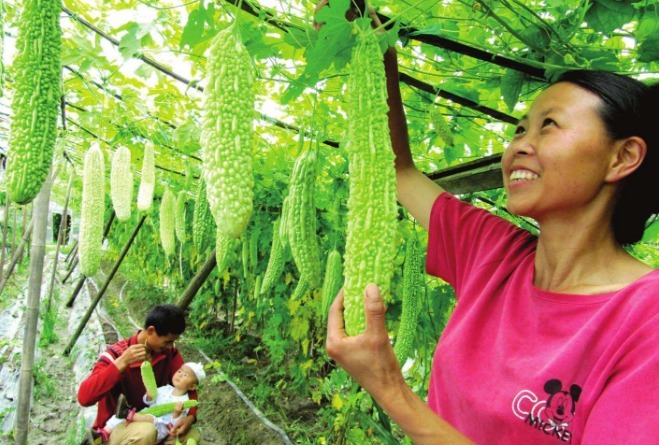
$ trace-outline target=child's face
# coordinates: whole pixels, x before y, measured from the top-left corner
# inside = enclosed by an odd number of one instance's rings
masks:
[[[184,365],[178,369],[173,377],[173,386],[178,389],[185,390],[187,391],[195,388],[197,383],[197,378],[193,371],[188,366]]]

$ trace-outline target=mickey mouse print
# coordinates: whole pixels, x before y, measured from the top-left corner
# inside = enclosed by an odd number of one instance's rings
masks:
[[[573,435],[570,426],[577,410],[577,403],[583,390],[579,385],[573,384],[567,388],[563,388],[563,383],[558,379],[550,379],[544,385],[544,392],[548,395],[538,396],[530,390],[521,390],[513,400],[512,407],[513,413],[526,424],[541,433],[554,437],[562,442],[571,443]]]

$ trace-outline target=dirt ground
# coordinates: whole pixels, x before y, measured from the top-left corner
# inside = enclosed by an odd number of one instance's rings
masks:
[[[28,445],[77,445],[81,443],[85,427],[92,423],[96,408],[82,408],[76,401],[77,386],[85,378],[105,345],[116,341],[119,335],[113,321],[101,307],[94,312],[88,325],[68,357],[63,356],[63,352],[103,280],[102,273],[85,283],[72,308],[64,307],[78,278],[74,277],[65,284],[56,284],[59,294],[53,303],[57,309],[55,328],[56,340],[50,345],[38,348],[35,363],[35,379],[28,437]],[[202,433],[203,443],[211,445],[240,444],[292,444],[282,429],[257,414],[239,394],[240,390],[229,382],[208,378],[200,388],[200,408],[197,426]],[[23,289],[17,296],[2,296],[2,318],[0,322],[0,436],[0,444],[14,444],[10,433],[17,401],[18,381],[24,324],[25,300],[28,294],[25,286],[19,284],[14,287]],[[177,345],[186,359],[205,362],[210,359],[184,341]],[[47,257],[42,295],[46,296],[50,279],[52,259]],[[115,278],[108,292],[117,295],[121,292],[121,281]],[[64,262],[63,254],[59,261]]]

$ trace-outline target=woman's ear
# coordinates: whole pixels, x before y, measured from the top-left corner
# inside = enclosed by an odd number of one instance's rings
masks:
[[[633,136],[620,141],[616,145],[616,151],[609,170],[606,180],[610,182],[616,182],[621,180],[633,173],[642,163],[646,155],[647,149],[647,145],[643,139],[639,137]]]

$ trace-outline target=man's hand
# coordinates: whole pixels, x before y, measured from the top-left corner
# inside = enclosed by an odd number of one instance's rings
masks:
[[[183,402],[179,401],[178,401],[175,406],[172,417],[175,419],[177,419],[181,414],[183,410]]]
[[[121,373],[127,368],[127,367],[131,365],[145,360],[147,356],[147,352],[145,344],[136,344],[129,347],[120,357],[115,360],[115,364]]]
[[[169,427],[167,432],[170,437],[174,437],[183,435],[187,433],[194,421],[194,416],[189,415],[184,417],[177,421],[175,425]]]

